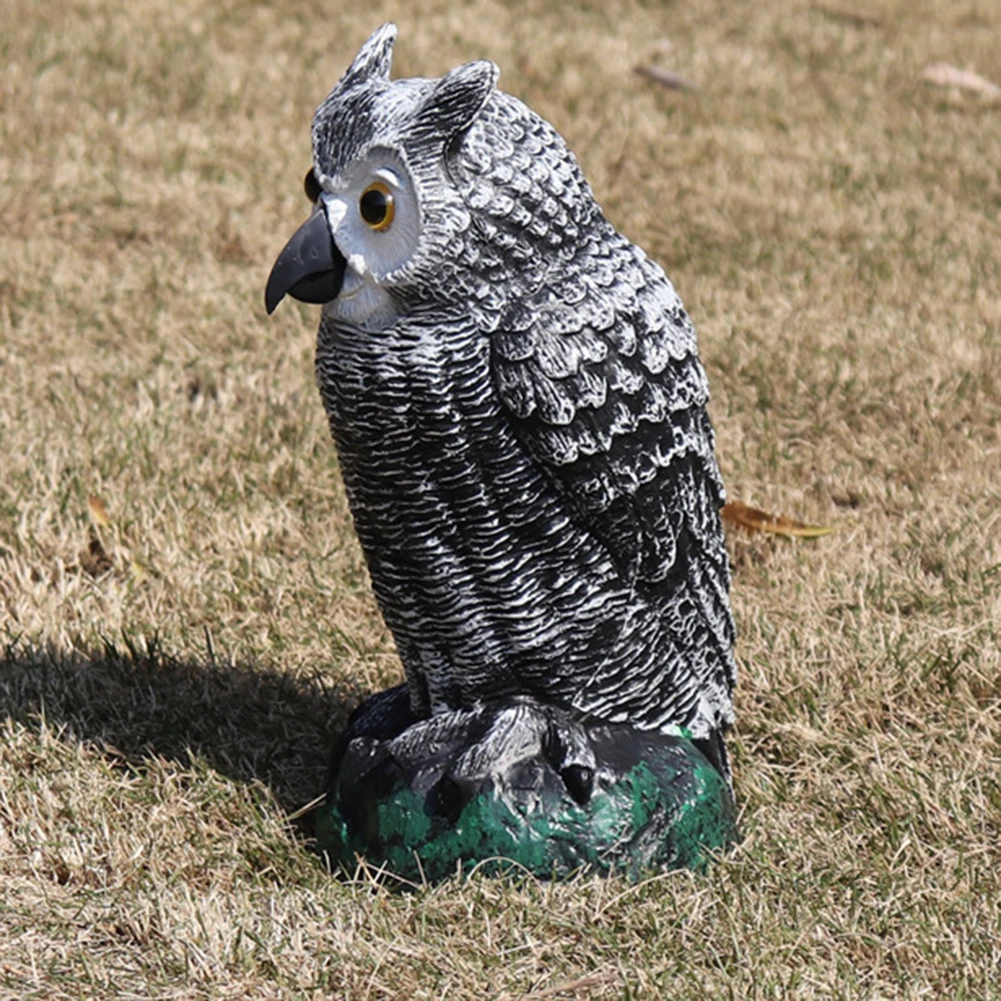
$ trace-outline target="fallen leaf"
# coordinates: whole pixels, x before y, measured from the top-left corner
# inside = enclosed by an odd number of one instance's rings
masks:
[[[98,497],[91,494],[88,498],[88,507],[91,517],[96,525],[100,527],[110,527],[111,521],[106,507],[103,501]]]
[[[100,578],[114,568],[114,562],[105,549],[101,541],[95,533],[91,537],[88,547],[78,553],[78,562],[81,569],[92,578]]]
[[[671,71],[657,67],[640,65],[635,67],[635,72],[667,88],[682,91],[697,91],[698,87],[696,83],[686,79]]]
[[[738,501],[725,504],[721,513],[724,520],[734,525],[753,531],[767,532],[788,537],[807,538],[818,538],[832,533],[835,528],[827,526],[813,526],[782,516],[776,516]]]
[[[934,85],[942,87],[952,87],[964,90],[980,93],[995,99],[1001,99],[1001,87],[973,72],[962,70],[945,63],[937,63],[926,66],[921,75],[923,79]]]

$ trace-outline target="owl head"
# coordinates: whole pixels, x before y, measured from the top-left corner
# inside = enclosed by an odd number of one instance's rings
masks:
[[[459,66],[438,79],[389,80],[396,26],[386,23],[368,39],[338,84],[316,111],[312,126],[314,164],[304,182],[313,212],[280,253],[269,278],[265,298],[269,314],[286,294],[302,301],[324,304],[324,319],[363,330],[384,330],[400,314],[462,296],[488,308],[525,275],[540,273],[561,256],[567,258],[587,218],[597,210],[575,160],[555,130],[516,99],[497,90],[498,67],[485,59]]]

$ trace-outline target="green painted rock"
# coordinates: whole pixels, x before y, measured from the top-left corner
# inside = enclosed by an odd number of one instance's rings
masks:
[[[520,697],[419,720],[412,716],[403,687],[373,696],[354,713],[333,757],[327,799],[317,815],[318,844],[336,868],[354,872],[358,856],[407,880],[434,882],[476,867],[492,872],[520,868],[542,878],[565,876],[584,867],[603,873],[618,871],[632,877],[656,868],[701,867],[709,851],[724,849],[738,838],[730,785],[691,738],[681,731],[670,735],[647,733],[628,726],[580,722],[561,710]]]

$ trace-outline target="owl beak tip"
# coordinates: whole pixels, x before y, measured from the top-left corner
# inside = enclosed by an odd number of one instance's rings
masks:
[[[267,286],[265,290],[265,306],[268,316],[272,315],[285,294],[276,287],[276,284],[269,279]]]

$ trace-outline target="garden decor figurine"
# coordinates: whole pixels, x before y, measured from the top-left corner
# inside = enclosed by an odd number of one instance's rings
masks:
[[[507,857],[540,876],[563,875],[584,865],[634,874],[649,866],[689,866],[736,837],[725,731],[733,721],[734,631],[728,598],[729,572],[719,513],[724,498],[706,406],[708,391],[692,324],[666,274],[605,220],[573,156],[553,127],[496,86],[499,70],[489,61],[471,62],[437,79],[389,80],[395,26],[385,25],[372,35],[312,120],[313,166],[305,180],[313,212],[280,253],[266,287],[268,312],[286,295],[322,306],[315,366],[354,520],[378,602],[405,668],[407,684],[371,697],[356,710],[336,749],[317,835],[335,863],[352,867],[357,853],[406,877],[439,879],[466,865]]]

